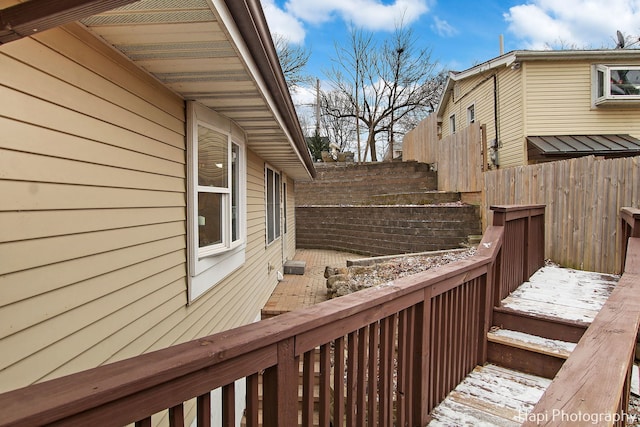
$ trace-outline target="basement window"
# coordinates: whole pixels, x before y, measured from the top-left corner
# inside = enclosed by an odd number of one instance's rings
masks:
[[[593,93],[596,106],[617,105],[628,103],[640,103],[640,66],[612,66],[598,65],[594,67],[594,84]]]

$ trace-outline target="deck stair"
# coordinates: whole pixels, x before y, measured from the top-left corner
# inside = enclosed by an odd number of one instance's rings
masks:
[[[522,373],[494,365],[490,364],[475,368],[449,395],[446,400],[431,412],[432,420],[429,427],[450,426],[469,426],[484,425],[507,426],[520,426],[551,382],[549,379]]]
[[[432,411],[430,426],[477,425],[515,426],[521,424],[570,354],[586,329],[606,301],[618,280],[617,276],[567,269],[554,266],[545,266],[539,270],[526,282],[494,308],[493,326],[487,335],[487,366],[478,367]]]

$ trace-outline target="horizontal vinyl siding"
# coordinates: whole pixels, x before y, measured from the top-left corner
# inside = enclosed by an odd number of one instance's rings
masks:
[[[73,25],[0,46],[0,156],[0,329],[0,392],[184,342],[254,321],[277,283],[276,270],[282,267],[282,239],[266,248],[265,242],[264,161],[249,150],[247,154],[247,238],[246,263],[191,304],[187,306],[186,245],[186,201],[184,101],[77,26]],[[268,273],[269,262],[277,268]]]
[[[633,108],[592,107],[591,80],[592,64],[585,62],[563,62],[556,63],[536,62],[526,63],[526,100],[527,110],[526,123],[527,135],[595,134],[618,133],[630,134],[640,138],[640,121],[638,117],[640,106]]]
[[[296,245],[296,236],[295,232],[296,228],[295,219],[295,195],[294,190],[295,184],[293,180],[287,178],[287,227],[287,232],[286,236],[287,238],[286,247],[285,260],[293,259],[295,255]]]
[[[494,113],[493,81],[492,74],[487,75],[481,74],[455,83],[458,87],[454,92],[458,96],[450,98],[442,117],[442,137],[444,138],[452,134],[449,124],[449,117],[455,113],[456,117],[456,125],[458,132],[469,125],[467,117],[467,108],[473,104],[475,112],[475,122],[487,125],[487,142],[495,138]]]
[[[499,159],[500,167],[507,167],[525,164],[525,152],[523,130],[523,115],[522,76],[521,70],[513,70],[509,68],[502,70],[499,74],[499,124],[500,140]]]
[[[147,76],[123,62],[121,57],[74,26],[70,30],[56,29],[0,47],[0,127],[0,190],[4,196],[0,206],[0,355],[0,387],[2,391],[102,364],[112,359],[137,336],[144,335],[178,308],[186,305],[184,102]],[[135,355],[145,350],[138,346]]]

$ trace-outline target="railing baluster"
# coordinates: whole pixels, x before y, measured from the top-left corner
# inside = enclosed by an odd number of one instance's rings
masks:
[[[321,427],[329,427],[330,421],[330,377],[331,371],[330,362],[330,345],[325,344],[320,347],[320,373],[319,388],[320,386],[319,403],[320,407],[319,412],[319,421]]]
[[[198,427],[210,427],[211,423],[211,396],[210,391],[204,394],[197,397],[197,423]]]
[[[416,325],[416,310],[415,306],[407,308],[407,323],[406,334],[407,338],[406,345],[406,360],[405,379],[406,389],[405,393],[406,411],[406,423],[411,426],[415,424],[414,419],[414,404],[415,386],[414,379],[415,365],[416,361],[414,355],[416,351],[416,342],[417,338]]]
[[[344,417],[345,399],[344,395],[345,383],[344,377],[345,373],[345,365],[344,361],[345,353],[345,343],[344,337],[338,337],[334,343],[334,395],[333,418],[333,427],[344,427]]]
[[[222,427],[235,427],[235,383],[233,382],[222,388]]]
[[[393,414],[393,367],[395,344],[395,331],[397,316],[395,313],[390,316],[384,319],[383,318],[381,331],[380,362],[381,367],[380,371],[380,410],[379,419],[380,425],[387,426],[392,426],[393,422],[392,416]]]
[[[183,403],[179,404],[169,409],[169,423],[171,427],[184,427],[184,412]]]
[[[403,310],[399,313],[398,320],[397,364],[396,406],[396,418],[398,426],[404,426],[406,418],[405,414],[406,406],[406,381],[405,377],[406,373],[407,354],[406,350],[407,310]]]
[[[357,369],[358,365],[357,358],[357,332],[348,333],[348,348],[347,371],[347,384],[346,397],[347,403],[346,412],[347,426],[351,427],[355,425],[356,403],[355,397],[357,389]]]
[[[246,380],[246,409],[245,414],[247,427],[258,427],[259,413],[259,374],[256,373],[247,377]]]
[[[368,326],[365,326],[358,331],[358,352],[357,385],[356,407],[357,414],[355,427],[364,427],[366,423],[366,389],[367,353],[368,347],[367,343],[368,339]]]
[[[369,357],[368,366],[369,370],[368,375],[369,380],[368,383],[368,412],[367,425],[370,427],[375,427],[376,423],[376,408],[378,403],[376,398],[378,393],[378,364],[382,357],[382,355],[378,356],[379,340],[379,336],[380,330],[378,322],[374,322],[369,327]]]
[[[313,421],[314,387],[314,374],[315,356],[314,354],[315,350],[312,350],[305,353],[303,357],[303,373],[302,384],[303,388],[302,401],[302,424],[305,426],[311,426]]]
[[[151,427],[151,417],[147,417],[147,418],[135,422],[135,427]]]

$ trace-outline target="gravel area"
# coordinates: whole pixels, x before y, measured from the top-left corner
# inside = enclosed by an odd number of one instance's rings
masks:
[[[399,256],[371,266],[355,266],[333,269],[328,267],[325,273],[327,280],[327,293],[330,298],[341,296],[386,283],[396,279],[421,272],[459,260],[468,258],[474,255],[476,251],[475,247],[466,250],[436,255],[425,255]]]

